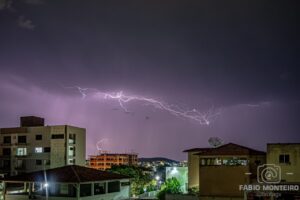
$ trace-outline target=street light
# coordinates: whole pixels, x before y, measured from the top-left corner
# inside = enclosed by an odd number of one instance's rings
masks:
[[[155,178],[158,182],[160,180],[160,176],[157,175]]]

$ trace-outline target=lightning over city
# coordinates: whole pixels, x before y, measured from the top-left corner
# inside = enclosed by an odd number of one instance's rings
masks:
[[[131,112],[125,105],[135,101],[143,104],[144,105],[152,106],[156,109],[167,112],[175,116],[185,119],[191,120],[196,122],[202,125],[209,125],[220,113],[220,108],[219,110],[212,108],[205,112],[201,112],[194,108],[189,110],[185,110],[177,105],[169,104],[159,100],[142,96],[134,95],[126,95],[123,91],[113,92],[102,92],[94,88],[84,88],[77,86],[72,87],[65,87],[68,88],[76,88],[82,96],[83,100],[89,96],[96,99],[101,100],[110,100],[118,102],[119,106],[127,113]]]

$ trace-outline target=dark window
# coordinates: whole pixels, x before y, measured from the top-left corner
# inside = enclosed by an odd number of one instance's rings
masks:
[[[114,181],[112,182],[108,182],[108,193],[119,192],[120,190],[120,182],[118,181]]]
[[[36,160],[36,165],[42,165],[42,160]]]
[[[52,139],[64,139],[64,134],[53,134],[52,137]]]
[[[42,135],[36,135],[36,140],[42,140]]]
[[[94,195],[105,194],[106,192],[106,183],[105,182],[103,183],[95,183],[94,186]]]
[[[27,136],[18,136],[18,143],[26,143],[27,142],[26,137]]]
[[[285,163],[289,164],[290,163],[290,159],[289,155],[285,155],[281,154],[283,155],[279,155],[279,163]]]
[[[3,148],[3,155],[7,156],[11,155],[11,148]]]
[[[51,148],[49,147],[44,147],[44,152],[50,152],[51,150]]]
[[[10,160],[4,160],[3,163],[3,169],[10,169],[11,168],[11,164],[10,166],[11,163]]]
[[[3,143],[6,144],[11,144],[11,136],[4,136],[4,140]]]
[[[91,184],[80,184],[80,197],[91,196]]]
[[[130,182],[121,182],[121,186],[130,186]]]

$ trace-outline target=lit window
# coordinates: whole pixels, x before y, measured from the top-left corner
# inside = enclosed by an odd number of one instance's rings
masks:
[[[36,147],[35,149],[35,153],[43,153],[43,148],[41,147]]]
[[[71,156],[75,156],[75,147],[71,146],[70,145],[68,155]]]
[[[69,134],[69,144],[75,144],[76,138],[76,134]]]
[[[26,156],[27,154],[27,148],[23,147],[25,148],[17,148],[17,150],[16,155],[19,156]]]

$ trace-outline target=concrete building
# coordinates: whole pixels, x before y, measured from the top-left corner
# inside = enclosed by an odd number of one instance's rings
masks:
[[[1,178],[4,184],[4,200],[22,200],[35,199],[40,200],[44,199],[55,200],[60,200],[64,199],[73,200],[118,200],[129,199],[130,191],[130,181],[129,177],[118,174],[110,173],[75,165],[71,165],[63,167],[29,173],[5,178]]]
[[[188,188],[190,189],[194,189],[198,190],[200,186],[199,185],[199,157],[197,154],[199,153],[207,150],[211,148],[191,148],[193,149],[188,149],[183,151],[184,153],[188,153],[188,159],[187,163],[188,169]]]
[[[239,191],[239,185],[251,184],[257,182],[257,169],[259,165],[265,164],[266,160],[266,156],[265,152],[260,151],[239,145],[231,143],[229,143],[216,148],[212,148],[206,151],[198,153],[200,161],[199,174],[200,190],[200,194],[203,198],[207,197],[240,198],[242,199],[244,195],[243,191]]]
[[[138,155],[133,153],[129,154],[110,153],[104,152],[102,152],[98,155],[93,155],[89,156],[88,165],[91,168],[100,170],[104,170],[109,169],[114,165],[137,165],[138,161]]]
[[[267,144],[267,163],[269,164],[273,164],[279,166],[281,170],[281,182],[294,183],[300,183],[300,143],[270,143],[272,144]]]
[[[188,161],[189,187],[196,187],[198,184],[200,199],[214,199],[212,198],[221,199],[243,199],[244,193],[239,190],[239,185],[249,184],[257,181],[257,168],[258,166],[266,163],[266,156],[265,152],[260,151],[232,143],[230,143],[214,148],[199,148],[186,150],[184,151],[189,153]],[[198,176],[197,179],[193,176]]]
[[[0,174],[14,175],[46,169],[76,164],[77,165],[85,165],[86,137],[85,129],[67,125],[44,126],[44,118],[30,116],[26,117],[21,117],[20,123],[20,127],[10,128],[0,128]]]

